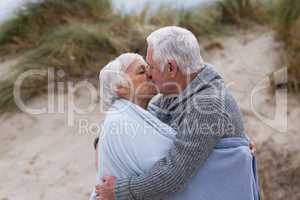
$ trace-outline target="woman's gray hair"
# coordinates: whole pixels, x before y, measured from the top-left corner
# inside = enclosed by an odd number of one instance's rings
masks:
[[[175,60],[179,68],[183,73],[188,74],[196,72],[204,66],[204,62],[201,56],[200,52],[200,48],[197,39],[192,32],[186,29],[180,27],[172,26],[164,27],[157,30],[151,33],[147,38],[148,45],[153,49],[153,57],[154,61],[158,62],[162,71],[165,65],[171,60]]]
[[[116,58],[112,61],[107,64],[100,72],[99,78],[100,88],[100,98],[101,102],[106,109],[107,109],[112,105],[115,100],[119,98],[115,91],[115,88],[120,85],[124,85],[129,84],[129,80],[126,75],[126,72],[128,68],[134,61],[138,60],[145,63],[145,62],[142,56],[138,54],[132,53],[125,53]]]

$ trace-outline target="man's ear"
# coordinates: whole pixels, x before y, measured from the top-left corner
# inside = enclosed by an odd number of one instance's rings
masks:
[[[177,64],[175,60],[170,60],[168,64],[168,69],[171,74],[172,77],[175,77],[177,73],[178,69],[178,68]]]

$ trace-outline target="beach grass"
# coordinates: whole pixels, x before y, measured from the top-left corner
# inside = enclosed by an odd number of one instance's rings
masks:
[[[223,0],[225,1],[220,1],[219,4],[221,11],[222,17],[221,17],[223,22],[226,23],[237,24],[235,25],[243,26],[248,25],[249,22],[264,23],[266,16],[265,10],[266,6],[264,6],[262,1],[252,0]]]
[[[285,47],[286,60],[286,64],[288,68],[288,87],[289,91],[300,92],[300,33],[300,4],[298,0],[278,0],[276,6],[274,19],[275,29],[277,33],[277,37],[284,43]]]
[[[205,9],[196,8],[190,11],[180,12],[163,8],[147,20],[147,8],[140,14],[133,16],[123,16],[114,12],[112,9],[110,0],[47,0],[40,3],[29,4],[27,9],[21,11],[12,19],[2,25],[0,31],[0,56],[17,56],[21,55],[22,59],[12,69],[13,73],[5,76],[5,79],[0,81],[0,109],[14,104],[13,93],[14,82],[20,74],[31,69],[46,69],[50,67],[56,70],[61,69],[66,73],[66,77],[79,79],[92,78],[97,79],[98,73],[105,64],[115,57],[125,52],[135,52],[144,55],[146,46],[145,39],[146,35],[152,31],[160,27],[170,25],[179,25],[187,28],[193,31],[197,36],[204,35],[208,35],[221,29],[219,12],[215,5],[204,10]],[[22,87],[23,99],[29,99],[44,90],[47,83],[47,77],[33,77],[32,80],[25,81]]]
[[[269,0],[264,1],[250,0],[225,0],[206,7],[197,7],[187,10],[176,10],[163,7],[153,15],[148,15],[148,6],[142,12],[133,16],[124,16],[113,11],[111,0],[46,0],[39,3],[28,4],[27,8],[19,11],[16,16],[0,26],[0,56],[21,56],[19,63],[12,67],[14,72],[5,76],[4,80],[0,80],[0,109],[7,107],[8,102],[13,103],[13,90],[14,82],[19,75],[30,69],[46,69],[50,67],[64,70],[66,77],[79,79],[92,78],[96,79],[99,71],[108,61],[124,52],[135,52],[144,55],[146,46],[145,39],[148,33],[162,26],[176,25],[184,27],[190,30],[200,39],[214,37],[218,34],[225,34],[235,26],[246,28],[255,23],[263,24],[273,22],[280,38],[285,41],[288,60],[289,73],[293,75],[293,82],[299,77],[298,38],[299,24],[295,22],[300,10],[296,0],[276,0],[276,4],[268,4]],[[43,81],[41,77],[28,82],[23,86],[25,99],[41,94],[37,88],[43,88],[47,81],[45,76]]]
[[[49,0],[42,3],[34,4],[30,4],[27,10],[22,10],[15,18],[8,21],[0,28],[0,53],[2,56],[23,55],[19,63],[12,67],[11,74],[5,75],[5,79],[0,81],[0,108],[6,108],[8,104],[13,104],[13,91],[14,83],[17,77],[24,72],[31,69],[46,69],[50,67],[64,70],[66,77],[82,79],[89,77],[96,79],[101,68],[104,65],[116,56],[122,53],[131,51],[143,54],[145,50],[145,29],[140,26],[135,17],[117,15],[112,11],[110,1],[108,0]],[[40,77],[29,81],[25,81],[22,90],[25,100],[41,92],[38,88],[43,88],[47,83],[47,76],[42,81]]]
[[[6,54],[18,53],[28,49],[37,47],[39,45],[41,37],[46,33],[55,30],[57,26],[63,26],[68,24],[73,21],[83,21],[103,23],[108,22],[109,24],[113,14],[110,1],[106,0],[46,0],[39,3],[32,3],[27,5],[25,9],[19,10],[16,16],[2,25],[0,29],[0,43],[1,47],[0,50],[1,55]]]

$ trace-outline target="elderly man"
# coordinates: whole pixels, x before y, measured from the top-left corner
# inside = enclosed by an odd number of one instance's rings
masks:
[[[161,199],[184,189],[186,185],[196,172],[201,168],[220,139],[231,137],[245,137],[242,119],[240,111],[236,102],[226,89],[222,78],[214,71],[212,66],[204,63],[200,53],[199,45],[195,36],[188,30],[178,27],[171,26],[162,28],[151,33],[147,39],[148,46],[147,53],[147,61],[150,66],[149,72],[149,78],[156,84],[163,96],[148,107],[155,108],[156,116],[169,125],[177,131],[176,140],[166,156],[157,162],[147,173],[123,179],[117,179],[114,177],[103,177],[103,184],[96,186],[97,199],[112,200],[126,200]],[[124,88],[119,90],[119,94],[125,98],[127,92]]]

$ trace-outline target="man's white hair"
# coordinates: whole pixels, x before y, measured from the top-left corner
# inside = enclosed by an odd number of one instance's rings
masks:
[[[118,97],[115,91],[116,86],[128,84],[128,80],[125,73],[128,68],[134,61],[138,60],[146,64],[145,61],[141,55],[133,53],[125,53],[116,58],[112,61],[107,64],[100,72],[99,76],[100,90],[100,95],[101,103],[103,103],[105,107],[105,108],[109,108]]]
[[[201,56],[200,52],[200,48],[198,42],[196,38],[192,32],[186,29],[180,27],[172,26],[161,28],[151,33],[147,38],[148,46],[153,49],[153,60],[159,63],[162,72],[165,66],[171,60],[175,60],[179,68],[182,72],[186,74],[190,74],[198,71],[204,66],[204,62]]]

